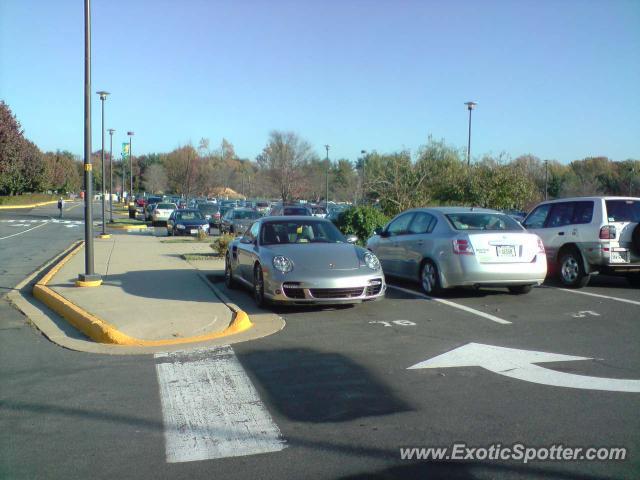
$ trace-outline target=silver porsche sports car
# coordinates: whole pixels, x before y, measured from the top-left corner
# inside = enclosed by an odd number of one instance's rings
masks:
[[[262,306],[268,303],[319,304],[334,304],[355,303],[383,298],[386,287],[384,275],[377,257],[365,249],[348,242],[331,221],[309,216],[263,217],[254,222],[244,235],[230,243],[225,258],[225,282],[229,289],[240,283],[251,288],[257,305]]]

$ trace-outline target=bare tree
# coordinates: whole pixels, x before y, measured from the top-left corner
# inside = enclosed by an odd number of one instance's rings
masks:
[[[310,144],[292,132],[272,131],[267,145],[257,159],[258,163],[276,187],[283,202],[289,201],[296,193],[303,177],[303,168],[313,157]]]
[[[154,193],[162,193],[167,187],[167,172],[162,164],[157,163],[149,166],[144,174],[143,181],[145,189]]]

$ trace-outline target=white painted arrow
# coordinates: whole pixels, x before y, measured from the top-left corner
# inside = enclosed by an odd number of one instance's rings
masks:
[[[508,348],[476,343],[470,343],[410,367],[408,369],[463,367],[477,366],[501,375],[522,380],[546,385],[571,388],[640,393],[640,380],[626,379],[617,379],[579,375],[552,370],[536,365],[536,363],[587,360],[592,358]]]

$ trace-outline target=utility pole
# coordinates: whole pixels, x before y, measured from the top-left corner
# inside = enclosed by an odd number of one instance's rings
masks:
[[[101,277],[94,272],[93,226],[92,202],[93,200],[91,150],[91,28],[90,0],[84,0],[84,16],[85,20],[84,39],[85,52],[84,61],[85,65],[84,74],[84,168],[85,199],[84,212],[85,234],[85,273],[78,275],[75,285],[81,287],[88,287],[99,286],[102,282]]]
[[[326,161],[327,165],[326,166],[327,170],[326,171],[326,191],[325,204],[325,208],[328,214],[329,191],[329,171],[330,167],[329,160],[329,153],[330,145],[326,144],[325,146],[326,152]]]
[[[545,167],[545,201],[548,200],[548,160],[546,160],[544,161]]]

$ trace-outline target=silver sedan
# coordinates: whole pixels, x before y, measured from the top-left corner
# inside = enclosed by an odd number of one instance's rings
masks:
[[[349,242],[330,221],[308,216],[264,217],[254,222],[244,235],[230,243],[225,256],[225,283],[230,289],[239,283],[251,288],[256,304],[261,307],[268,303],[317,304],[335,304],[358,303],[383,297],[386,287],[384,276],[379,262],[374,254]]]
[[[519,294],[528,293],[533,286],[541,284],[545,279],[547,268],[544,246],[537,235],[529,233],[514,219],[497,211],[465,207],[441,207],[409,210],[398,215],[384,228],[368,240],[367,246],[380,260],[385,274],[419,281],[426,294],[434,295],[447,288],[460,286],[477,287],[507,287],[512,293]]]

